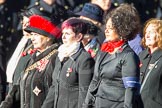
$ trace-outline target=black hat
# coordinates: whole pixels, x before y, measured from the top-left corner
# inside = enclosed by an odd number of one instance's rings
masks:
[[[47,16],[47,14],[45,12],[41,11],[37,5],[32,5],[34,6],[30,6],[26,9],[21,11],[23,12],[20,13],[21,16],[31,17],[29,16],[36,15]]]
[[[85,4],[80,12],[76,13],[76,15],[78,15],[86,17],[94,20],[100,22],[102,22],[103,18],[103,14],[104,10],[103,12],[102,7],[101,9],[98,5],[90,3],[85,3]]]
[[[32,15],[29,19],[29,24],[25,29],[25,31],[30,32],[35,32],[45,36],[47,36],[51,38],[54,38],[59,39],[61,36],[61,29],[56,25],[50,21],[51,20],[45,18],[45,17],[37,15]]]

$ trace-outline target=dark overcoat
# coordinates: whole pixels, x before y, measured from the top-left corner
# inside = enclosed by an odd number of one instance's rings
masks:
[[[85,100],[84,108],[131,108],[133,107],[133,103],[134,97],[137,92],[139,85],[139,68],[138,63],[139,65],[139,59],[138,57],[128,44],[126,43],[115,53],[111,55],[109,53],[105,52],[101,52],[98,57],[96,61],[93,79],[89,87],[89,88],[86,99]],[[127,85],[127,84],[124,86],[123,78],[133,78],[137,80],[129,80],[126,82],[134,82],[134,86]]]
[[[142,102],[140,107],[143,108],[162,108],[162,50],[160,49],[157,50],[150,55],[148,51],[148,49],[147,49],[142,52],[141,52],[139,56],[140,58],[141,63],[140,74],[141,77],[140,77],[142,85],[141,88],[141,94]],[[155,62],[157,61],[158,61],[156,65]]]
[[[63,62],[60,62],[59,58],[57,56],[56,61],[56,66],[54,70],[53,77],[53,83],[45,102],[43,106],[41,107],[46,108],[82,108],[82,104],[86,96],[88,88],[92,78],[94,69],[94,63],[95,63],[93,58],[91,58],[90,54],[88,54],[83,47],[82,45],[78,52],[74,54],[68,58],[65,58]]]
[[[20,88],[21,96],[20,94],[21,100],[21,108],[40,108],[43,103],[44,99],[45,99],[48,92],[48,90],[52,83],[52,73],[55,66],[55,64],[54,64],[57,53],[58,44],[55,44],[53,45],[42,53],[40,53],[37,57],[35,52],[32,56],[25,70],[29,69],[29,67],[33,66],[34,63],[37,63],[35,67],[27,72],[27,71],[22,72],[22,74],[20,80]],[[52,54],[51,53],[52,51],[56,52]],[[48,57],[45,59],[43,58]]]

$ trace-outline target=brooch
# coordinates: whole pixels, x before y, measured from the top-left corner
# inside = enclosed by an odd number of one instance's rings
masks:
[[[72,68],[68,68],[67,70],[66,77],[69,77],[71,72],[73,71]]]
[[[34,90],[33,91],[36,96],[38,96],[41,91],[37,86],[36,86]]]
[[[154,66],[154,64],[149,64],[148,69],[152,69]]]
[[[39,66],[35,67],[39,70],[39,72],[43,71],[46,67],[47,63],[48,65],[49,60],[47,59],[42,59],[36,64]]]

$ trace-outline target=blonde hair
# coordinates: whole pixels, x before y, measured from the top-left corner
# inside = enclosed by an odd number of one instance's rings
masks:
[[[146,42],[145,38],[146,30],[150,24],[156,25],[155,28],[158,34],[158,46],[161,50],[162,48],[162,20],[156,18],[152,18],[147,21],[146,22],[144,26],[143,32],[142,45],[146,48],[147,47],[145,43]]]

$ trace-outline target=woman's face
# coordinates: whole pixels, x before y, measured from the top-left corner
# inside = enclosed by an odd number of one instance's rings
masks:
[[[29,18],[25,16],[24,15],[22,21],[22,25],[23,35],[26,36],[30,36],[30,34],[23,30],[29,25]]]
[[[155,24],[151,24],[147,26],[149,27],[146,28],[145,35],[145,39],[146,41],[145,42],[146,46],[151,47],[157,47],[158,39],[158,34],[156,29],[156,25]]]
[[[105,32],[105,36],[107,41],[115,41],[119,40],[119,37],[112,25],[112,21],[111,18],[109,19],[108,20],[106,24]]]
[[[35,49],[38,49],[40,51],[44,51],[47,47],[50,40],[50,38],[39,34],[34,32],[31,32],[31,37],[30,37],[33,45]]]
[[[64,44],[64,45],[69,46],[74,43],[77,42],[79,42],[80,41],[79,36],[76,35],[70,27],[66,28],[66,26],[62,31],[62,40]]]

